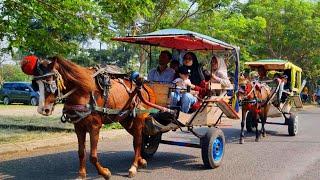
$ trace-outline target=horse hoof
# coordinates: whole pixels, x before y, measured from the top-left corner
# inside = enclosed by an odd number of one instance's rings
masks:
[[[103,179],[109,180],[111,177],[111,173],[109,169],[107,168],[103,168],[99,173],[99,175],[101,175],[105,178]]]
[[[136,167],[132,165],[130,169],[129,168],[129,172],[128,177],[130,178],[134,177],[137,173],[137,167]]]
[[[147,161],[144,159],[140,159],[139,163],[139,167],[142,168],[146,168],[147,166]]]
[[[78,175],[78,179],[86,179],[86,172],[79,172]]]
[[[259,142],[259,138],[257,138],[256,137],[255,142]]]
[[[262,136],[265,137],[267,136],[266,133],[263,133]]]
[[[244,144],[244,139],[240,139],[239,143],[242,144]]]

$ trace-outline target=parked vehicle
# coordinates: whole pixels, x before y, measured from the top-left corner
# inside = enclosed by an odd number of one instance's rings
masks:
[[[13,103],[22,103],[29,104],[34,106],[38,105],[39,95],[36,91],[32,88],[31,83],[25,82],[5,82],[2,87],[0,91],[0,100],[4,102],[2,103],[6,105]]]

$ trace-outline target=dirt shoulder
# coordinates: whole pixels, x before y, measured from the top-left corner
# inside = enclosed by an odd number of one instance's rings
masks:
[[[0,105],[0,159],[5,154],[16,154],[20,152],[32,151],[32,150],[41,148],[64,145],[66,144],[77,143],[77,138],[74,132],[73,124],[67,123],[62,123],[60,120],[63,105],[57,105],[52,116],[43,116],[37,113],[37,107],[33,106],[19,105]],[[119,124],[114,124],[110,125],[107,125],[103,127],[100,134],[100,138],[111,138],[115,136],[121,136],[127,133],[123,130],[111,130],[115,128],[118,129]]]
[[[67,134],[60,134],[55,137],[53,137],[42,139],[28,141],[15,143],[10,143],[2,144],[0,150],[0,161],[4,160],[6,156],[10,156],[10,154],[15,154],[21,152],[25,152],[32,151],[38,149],[52,147],[60,146],[70,144],[77,143],[77,138],[75,133],[71,133]],[[128,133],[123,129],[118,129],[116,130],[105,130],[100,132],[100,139],[112,139],[117,137],[128,136]],[[90,138],[87,138],[87,142],[88,140]]]

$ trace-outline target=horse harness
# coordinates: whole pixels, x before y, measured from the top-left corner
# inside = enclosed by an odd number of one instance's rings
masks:
[[[271,96],[267,96],[269,97],[265,100],[262,100],[257,97],[255,92],[256,90],[257,85],[260,90],[263,85],[264,87],[267,85],[259,83],[256,79],[256,81],[251,82],[252,89],[250,91],[245,97],[244,95],[244,100],[241,101],[241,105],[246,104],[250,106],[255,106],[253,105],[259,106],[261,107],[266,105],[272,103],[273,100],[275,96],[279,90],[280,84],[278,84],[274,92],[272,92]],[[253,92],[254,98],[252,99],[248,99],[249,95],[252,94]]]
[[[122,109],[112,109],[107,107],[107,102],[109,94],[109,90],[111,89],[111,79],[106,69],[99,66],[94,68],[95,72],[91,77],[95,78],[96,83],[101,91],[104,102],[103,106],[98,106],[96,99],[97,98],[94,92],[90,92],[90,100],[88,104],[84,105],[69,105],[65,104],[63,109],[63,113],[61,119],[64,124],[65,122],[74,123],[74,124],[79,122],[94,112],[96,112],[102,115],[107,118],[107,122],[118,122],[122,120],[131,115],[135,116],[133,109],[139,104],[138,100],[133,92],[132,87],[130,88],[124,83],[122,79],[118,79],[119,83],[123,85],[129,95],[129,99],[126,104]],[[115,118],[110,118],[110,116],[115,116]]]

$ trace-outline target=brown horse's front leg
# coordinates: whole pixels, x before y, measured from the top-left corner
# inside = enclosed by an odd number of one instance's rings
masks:
[[[266,106],[268,107],[265,107],[262,115],[261,116],[261,121],[262,127],[261,132],[263,137],[266,137],[266,133],[265,126],[267,119],[267,117],[269,109],[270,106]]]
[[[92,127],[89,132],[90,136],[91,151],[90,152],[90,161],[96,168],[99,174],[103,176],[106,179],[110,179],[111,175],[111,173],[108,168],[104,168],[103,165],[102,167],[98,161],[97,152],[97,146],[99,138],[99,133],[101,126],[97,127]]]
[[[134,177],[136,174],[139,166],[140,167],[146,167],[147,163],[147,161],[141,157],[142,136],[142,132],[144,125],[143,126],[144,121],[144,117],[140,116],[139,118],[139,116],[134,119],[133,129],[132,134],[134,138],[133,142],[134,150],[135,153],[134,160],[129,170],[129,177]]]
[[[247,110],[248,109],[244,108],[242,110],[242,116],[241,127],[240,138],[239,143],[242,144],[244,143],[244,130],[246,115]]]
[[[258,114],[259,113],[255,112],[253,114],[253,119],[254,125],[256,129],[256,136],[255,140],[257,143],[260,139],[260,133],[258,127],[258,121],[259,121],[258,117],[259,119]]]
[[[75,125],[75,131],[77,135],[78,141],[78,148],[79,164],[79,177],[81,178],[85,178],[86,176],[86,155],[85,146],[86,134],[86,130],[77,125]]]

